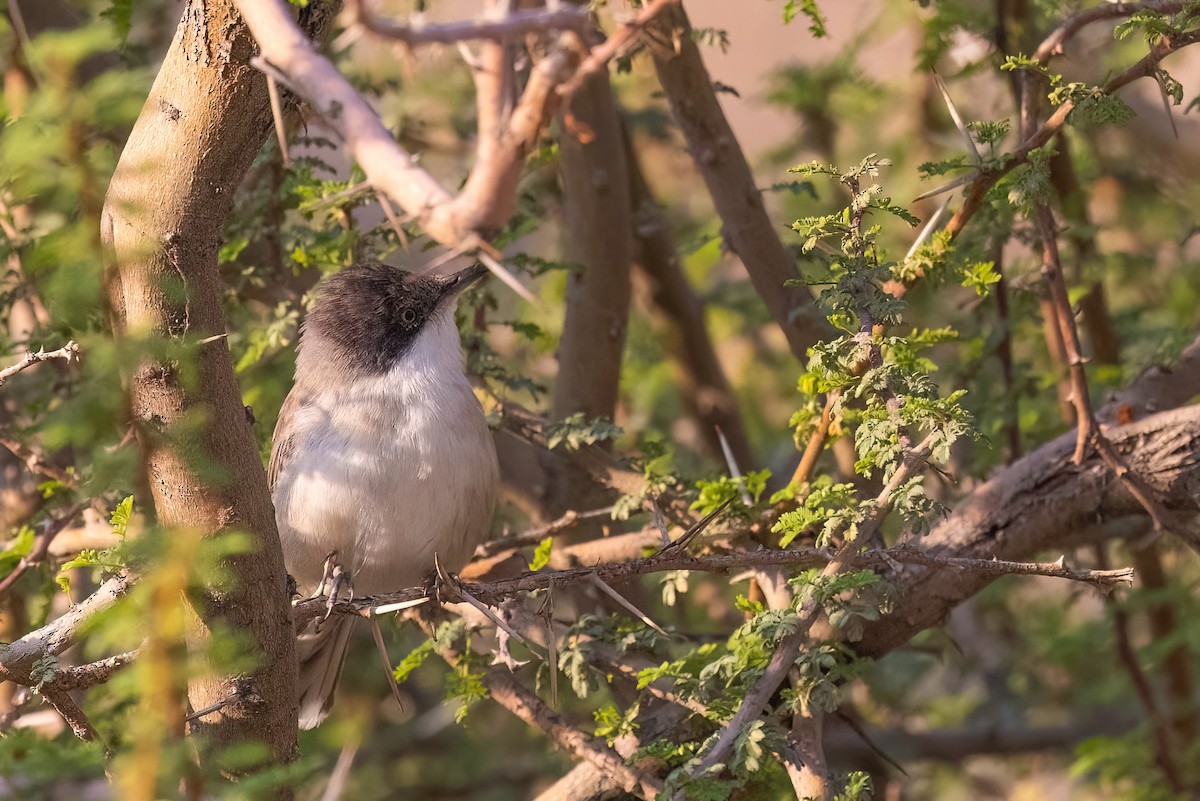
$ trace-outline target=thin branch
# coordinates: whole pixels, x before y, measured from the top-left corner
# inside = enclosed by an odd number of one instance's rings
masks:
[[[700,777],[719,764],[727,764],[738,737],[750,723],[759,717],[778,688],[787,677],[812,626],[822,611],[819,593],[812,593],[800,608],[796,630],[780,643],[764,672],[707,751],[690,772],[693,777]],[[825,567],[822,576],[828,578],[853,567],[861,543],[872,540],[890,510],[893,493],[913,477],[925,464],[932,451],[935,439],[932,433],[917,447],[907,452],[887,484],[875,499],[875,511],[860,524],[855,540],[843,543]]]
[[[66,691],[56,689],[48,690],[43,686],[42,694],[46,701],[58,712],[71,728],[76,737],[84,741],[93,741],[98,739],[98,734],[83,711]]]
[[[808,349],[826,335],[827,323],[818,311],[810,289],[793,282],[799,275],[795,258],[780,239],[780,226],[771,220],[749,165],[717,97],[684,8],[675,4],[667,4],[647,40],[658,78],[696,166],[700,172],[721,222],[724,244],[740,258],[758,295],[784,334],[794,358],[806,363]]]
[[[1110,598],[1108,604],[1112,612],[1113,629],[1117,655],[1133,686],[1151,730],[1155,760],[1173,790],[1178,793],[1183,791],[1184,787],[1165,719],[1154,696],[1154,692],[1138,658],[1137,652],[1130,635],[1130,617],[1121,604]],[[1102,567],[1108,566],[1105,544],[1099,543],[1093,547],[1096,563]]]
[[[28,351],[20,361],[0,371],[0,386],[4,385],[11,377],[35,364],[56,359],[62,359],[68,364],[78,360],[80,352],[79,345],[72,340],[60,348],[50,352],[40,349],[36,352]]]
[[[387,194],[435,240],[448,247],[472,252],[484,244],[486,235],[505,224],[516,200],[512,195],[525,156],[554,107],[558,95],[552,90],[569,76],[572,57],[563,48],[555,47],[535,68],[519,104],[494,151],[497,157],[476,165],[459,195],[453,196],[394,140],[373,108],[299,30],[284,0],[236,0],[236,6],[260,46],[261,54],[251,63],[287,86],[312,106],[344,141],[348,155],[364,168],[367,179],[376,189]]]
[[[1017,150],[1005,157],[999,164],[980,171],[969,183],[964,193],[963,204],[947,223],[946,229],[952,238],[957,237],[982,206],[987,192],[1012,170],[1028,162],[1031,153],[1046,144],[1065,125],[1075,105],[1071,100],[1060,105],[1045,123],[1028,137]],[[1200,30],[1188,32],[1175,38],[1164,38],[1152,48],[1149,54],[1107,82],[1104,87],[1105,93],[1112,93],[1140,78],[1152,75],[1165,57],[1200,40]],[[911,282],[890,281],[885,284],[885,290],[896,297],[904,297]],[[921,277],[919,272],[914,279]]]
[[[924,565],[932,567],[963,570],[986,576],[1029,575],[1060,578],[1089,584],[1106,594],[1116,587],[1132,585],[1134,568],[1104,569],[1070,568],[1066,564],[1064,556],[1053,562],[1019,562],[996,559],[987,559],[934,554],[910,547],[902,546],[882,552],[880,557],[902,563]]]
[[[555,30],[572,30],[582,34],[590,29],[590,20],[586,9],[568,5],[551,8],[514,9],[500,14],[485,13],[478,19],[439,23],[427,23],[422,15],[415,14],[404,24],[378,17],[368,11],[363,0],[346,0],[346,9],[352,21],[375,36],[395,40],[411,47],[428,44],[451,44],[473,40],[500,40],[511,39],[527,33],[542,33]]]
[[[659,15],[671,6],[681,5],[681,0],[653,0],[644,5],[634,17],[619,25],[615,31],[601,44],[591,49],[587,57],[581,63],[573,76],[558,89],[559,94],[566,98],[578,91],[590,76],[601,71],[614,59],[624,55],[635,42],[639,34]],[[569,101],[568,108],[563,114],[569,119]]]
[[[34,544],[29,553],[21,558],[19,562],[9,574],[0,579],[0,600],[4,597],[19,578],[30,568],[41,564],[47,556],[51,545],[57,535],[67,528],[76,517],[91,505],[91,501],[77,504],[61,516],[48,521],[44,530],[37,536]]]
[[[832,423],[832,412],[840,393],[840,389],[835,389],[827,394],[820,419],[817,426],[810,437],[803,452],[799,463],[793,473],[790,484],[800,487],[809,482],[816,465],[817,461],[824,449]]]
[[[506,668],[489,670],[483,674],[482,680],[492,699],[524,722],[540,730],[549,739],[576,757],[596,765],[610,775],[618,779],[624,789],[645,799],[654,799],[663,786],[656,778],[645,775],[626,765],[624,760],[601,740],[586,734],[573,726],[514,678]],[[461,657],[451,649],[444,649],[439,652],[452,667],[457,666]]]
[[[7,680],[26,685],[34,684],[29,677],[34,662],[47,655],[58,655],[76,641],[80,631],[90,618],[99,612],[110,607],[127,593],[132,580],[128,574],[122,573],[108,580],[90,596],[47,625],[25,635],[0,652],[0,680]]]
[[[1045,66],[1053,57],[1063,54],[1066,42],[1088,25],[1103,20],[1130,16],[1140,11],[1151,11],[1164,14],[1175,14],[1182,10],[1186,3],[1175,0],[1159,2],[1112,2],[1078,12],[1068,18],[1046,37],[1033,54],[1032,60]]]
[[[475,552],[476,557],[489,557],[507,550],[540,544],[546,537],[555,537],[574,528],[579,522],[592,519],[611,517],[613,507],[609,506],[604,508],[582,511],[569,510],[555,520],[543,525],[532,528],[523,533],[488,541],[478,546]]]
[[[1042,242],[1042,274],[1051,292],[1053,321],[1051,330],[1057,329],[1063,357],[1069,373],[1071,402],[1074,406],[1077,429],[1077,440],[1073,459],[1076,464],[1082,463],[1089,443],[1098,429],[1091,405],[1082,350],[1057,246],[1057,229],[1051,213],[1045,205],[1038,205],[1036,212],[1036,223]]]
[[[43,476],[59,482],[67,487],[73,488],[78,485],[78,476],[74,473],[67,471],[53,462],[42,452],[5,434],[0,434],[0,446],[8,450],[17,458],[21,460],[32,473]]]
[[[609,584],[638,576],[678,570],[714,573],[732,573],[750,568],[794,565],[807,567],[830,564],[839,557],[825,549],[805,548],[778,550],[765,549],[699,556],[674,546],[647,557],[560,570],[529,572],[515,577],[480,583],[462,582],[460,586],[482,605],[493,605],[518,594],[584,582],[591,583],[597,578]],[[900,563],[978,572],[984,575],[1037,575],[1085,582],[1102,589],[1130,583],[1131,569],[1104,571],[1068,568],[1062,560],[1052,563],[1018,562],[939,555],[902,546],[897,548],[875,550],[843,557],[842,561],[856,568],[881,568]],[[414,587],[392,593],[360,597],[336,603],[332,612],[370,617],[379,606],[418,601],[426,596],[426,588]],[[301,601],[293,609],[297,625],[325,613],[325,600],[318,598]],[[859,530],[871,533],[883,521],[881,516],[877,522],[871,517]]]
[[[1140,477],[1132,473],[1100,429],[1091,404],[1081,347],[1057,246],[1057,231],[1052,214],[1045,205],[1039,205],[1036,212],[1036,220],[1043,245],[1043,261],[1042,272],[1050,287],[1053,303],[1070,373],[1072,402],[1076,412],[1077,437],[1073,460],[1077,465],[1083,462],[1089,445],[1093,445],[1102,459],[1149,514],[1156,530],[1170,530],[1200,553],[1200,538],[1187,526],[1171,525],[1169,514]]]

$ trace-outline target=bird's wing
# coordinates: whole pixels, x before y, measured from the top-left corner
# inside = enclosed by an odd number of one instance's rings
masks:
[[[287,396],[281,408],[279,417],[274,431],[272,451],[268,467],[268,477],[269,487],[273,493],[279,477],[296,448],[295,423],[296,416],[304,404],[304,397],[294,388]]]

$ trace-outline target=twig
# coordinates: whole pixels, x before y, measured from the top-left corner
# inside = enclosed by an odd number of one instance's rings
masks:
[[[792,565],[811,566],[828,564],[836,557],[825,549],[803,548],[780,550],[764,549],[696,557],[677,545],[673,546],[648,557],[552,571],[529,572],[516,577],[478,583],[459,582],[457,586],[482,606],[525,592],[593,581],[593,576],[610,583],[648,574],[680,570],[716,573],[730,573],[748,568]],[[1129,583],[1130,570],[1099,571],[1068,568],[1062,563],[1016,562],[937,555],[903,546],[897,548],[874,550],[849,557],[852,565],[859,568],[886,568],[895,563],[976,571],[986,575],[1037,575],[1081,581],[1100,587]],[[396,592],[338,602],[333,608],[334,614],[350,614],[368,617],[385,605],[408,603],[425,598],[426,590],[420,586]],[[325,613],[324,599],[307,599],[296,604],[293,611],[298,624]],[[867,531],[873,530],[878,525],[867,522]]]
[[[485,15],[478,19],[441,23],[427,23],[421,15],[413,15],[406,24],[385,20],[370,13],[362,0],[346,0],[347,11],[354,22],[370,33],[380,37],[396,40],[411,47],[427,44],[449,44],[482,39],[499,40],[510,39],[528,33],[537,33],[555,30],[573,30],[582,34],[588,30],[590,22],[586,9],[568,5],[551,8],[514,9],[498,15]]]
[[[1016,562],[1004,560],[946,556],[931,553],[907,546],[901,546],[881,553],[880,556],[902,563],[968,570],[983,575],[1033,575],[1060,578],[1090,584],[1106,594],[1116,587],[1131,585],[1134,574],[1134,568],[1106,569],[1084,569],[1067,567],[1064,556],[1053,562]]]
[[[1054,57],[1063,53],[1064,44],[1082,29],[1095,22],[1119,17],[1130,16],[1139,11],[1152,11],[1164,14],[1174,14],[1182,10],[1185,3],[1175,0],[1167,2],[1112,2],[1078,12],[1068,18],[1046,37],[1034,52],[1032,60],[1044,66]]]
[[[726,724],[709,749],[696,763],[690,772],[693,777],[702,776],[718,765],[727,763],[738,737],[750,723],[759,717],[773,695],[790,671],[811,627],[822,610],[819,594],[813,592],[800,608],[796,630],[780,643],[762,675],[745,696],[738,709]],[[856,539],[842,544],[822,572],[822,577],[831,577],[852,567],[861,542],[870,542],[890,510],[892,494],[911,478],[925,463],[932,451],[935,440],[932,433],[917,447],[907,452],[891,478],[875,500],[875,511],[860,525]]]
[[[1077,465],[1083,462],[1089,444],[1093,445],[1105,463],[1149,514],[1156,530],[1170,530],[1199,552],[1200,540],[1187,526],[1169,526],[1169,515],[1142,480],[1130,471],[1100,429],[1091,404],[1081,347],[1057,246],[1057,232],[1052,214],[1045,205],[1039,205],[1036,212],[1036,221],[1043,244],[1043,261],[1042,272],[1049,285],[1071,379],[1071,399],[1076,412],[1077,437],[1073,460]]]
[[[443,570],[440,564],[436,564],[439,579],[442,583],[442,587],[458,595],[481,613],[500,629],[510,636],[533,650],[525,638],[485,604],[464,588],[462,582],[456,580]]]
[[[604,69],[612,60],[621,56],[634,44],[636,38],[644,28],[668,7],[681,4],[681,0],[653,0],[644,5],[634,17],[619,25],[603,43],[592,48],[587,57],[580,64],[571,78],[560,86],[557,92],[566,99],[580,89],[588,77]],[[569,118],[569,101],[568,108],[563,114]]]
[[[72,340],[57,350],[46,352],[44,348],[34,352],[30,351],[18,362],[0,371],[0,386],[4,385],[11,377],[35,364],[55,359],[62,359],[69,364],[78,360],[80,351],[79,345]]]
[[[239,694],[234,694],[221,699],[214,703],[199,710],[194,711],[185,717],[185,722],[190,723],[196,720],[200,719],[229,705],[242,700]]]
[[[1026,163],[1033,151],[1044,146],[1065,124],[1075,104],[1069,100],[1059,106],[1042,126],[1029,135],[1017,150],[1007,156],[997,165],[981,170],[968,184],[963,196],[963,204],[947,223],[946,229],[952,238],[957,237],[982,206],[987,192],[1012,170]],[[1153,47],[1150,53],[1106,83],[1104,89],[1105,93],[1112,93],[1140,78],[1153,74],[1160,61],[1169,55],[1200,40],[1200,31],[1191,31],[1172,39],[1165,38]],[[897,298],[905,296],[911,282],[890,281],[885,284],[885,290]],[[914,279],[922,276],[918,271]]]
[[[624,760],[601,740],[586,734],[570,724],[514,678],[507,670],[494,669],[486,672],[482,678],[491,698],[524,722],[540,730],[547,738],[578,758],[588,761],[619,780],[624,789],[645,799],[654,799],[662,788],[661,782],[626,765]],[[459,656],[451,651],[443,651],[442,656],[453,666],[457,664]]]
[[[1057,230],[1051,213],[1045,205],[1039,205],[1036,211],[1036,223],[1042,242],[1042,275],[1050,289],[1054,322],[1051,327],[1059,333],[1059,339],[1069,374],[1071,398],[1075,411],[1077,430],[1077,440],[1073,460],[1077,464],[1081,464],[1086,455],[1087,446],[1098,428],[1093,414],[1081,347],[1057,246]]]
[[[1174,791],[1183,792],[1183,784],[1163,715],[1156,701],[1149,681],[1139,662],[1136,650],[1130,636],[1130,620],[1127,612],[1120,603],[1111,598],[1107,601],[1113,615],[1113,628],[1117,655],[1135,690],[1151,729],[1155,760]],[[1102,567],[1108,567],[1104,543],[1094,545],[1095,562]]]
[[[69,691],[85,689],[108,682],[116,672],[132,663],[140,651],[136,649],[86,664],[61,669],[49,680],[43,684],[43,689],[50,688],[54,690]]]
[[[832,423],[832,411],[840,394],[840,390],[834,389],[827,394],[820,419],[808,441],[799,463],[792,476],[790,483],[798,488],[809,482],[818,459],[823,451]]]
[[[14,569],[0,581],[0,598],[4,597],[19,578],[30,568],[42,564],[49,552],[50,546],[57,535],[67,528],[73,519],[91,505],[90,501],[77,504],[61,516],[47,522],[45,530],[38,535],[30,553],[22,557]]]
[[[281,101],[277,83],[274,77],[268,74],[266,77],[271,110],[274,122],[274,126],[280,149],[282,161],[284,168],[290,168],[291,162],[287,140]]]
[[[12,438],[4,434],[0,434],[0,446],[8,450],[16,457],[22,461],[31,472],[59,482],[70,489],[76,487],[78,483],[78,476],[74,473],[68,471],[54,463],[41,452],[29,445]]]
[[[475,552],[476,557],[489,557],[507,550],[538,544],[547,537],[553,537],[570,530],[582,521],[597,518],[611,517],[612,506],[580,512],[573,510],[569,510],[555,520],[541,526],[534,527],[523,533],[488,541],[478,546]]]

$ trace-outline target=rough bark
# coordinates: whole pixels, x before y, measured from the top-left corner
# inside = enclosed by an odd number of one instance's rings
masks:
[[[668,8],[654,23],[655,36],[647,37],[657,74],[673,113],[706,184],[722,224],[726,244],[742,261],[754,286],[776,323],[783,330],[793,354],[803,363],[807,363],[807,350],[825,334],[824,318],[816,308],[811,294],[805,286],[785,286],[786,281],[800,277],[794,259],[780,240],[779,228],[768,217],[760,190],[717,98],[683,7]]]
[[[229,0],[190,1],[146,103],[123,152],[106,199],[101,232],[111,261],[108,289],[115,332],[138,364],[129,377],[130,406],[158,519],[162,524],[217,535],[234,529],[251,534],[252,549],[227,561],[232,586],[210,592],[197,612],[200,641],[215,624],[246,634],[259,650],[260,664],[247,678],[254,693],[234,693],[234,677],[209,675],[192,680],[188,692],[193,709],[208,707],[231,696],[262,698],[262,703],[234,702],[196,722],[215,751],[251,740],[266,744],[273,764],[291,760],[297,751],[294,640],[284,566],[265,474],[232,367],[226,340],[216,254],[234,193],[272,127],[265,77],[249,65],[255,43]],[[316,1],[300,12],[300,23],[313,39],[325,36],[337,4]]]
[[[632,224],[625,154],[617,111],[607,73],[589,76],[572,99],[575,127],[563,124],[559,138],[561,158],[567,260],[578,267],[568,273],[565,300],[564,325],[557,352],[558,372],[554,390],[553,414],[558,420],[579,412],[588,418],[615,417],[631,295]],[[588,477],[575,467],[564,471],[547,469],[547,502],[552,512],[595,505],[602,501]]]
[[[953,514],[931,530],[921,545],[934,553],[973,557],[1021,560],[1044,549],[1069,549],[1104,519],[1145,512],[1116,476],[1095,454],[1077,466],[1071,460],[1076,433],[1070,431],[1007,467],[956,506]],[[1164,413],[1105,432],[1130,469],[1144,480],[1168,509],[1195,510],[1193,499],[1200,490],[1200,472],[1195,468],[1200,447],[1200,405]],[[893,612],[865,627],[863,639],[854,648],[864,655],[877,656],[903,645],[918,632],[942,623],[953,608],[995,579],[980,572],[908,568],[895,577],[898,601]]]
[[[589,130],[587,134],[570,131],[565,124],[559,138],[564,200],[567,259],[579,268],[568,273],[564,327],[558,350],[559,371],[555,387],[554,412],[558,419],[580,411],[588,417],[613,416],[617,402],[621,364],[628,323],[630,292],[630,266],[632,258],[630,195],[621,127],[607,73],[588,77],[571,102],[575,119]]]

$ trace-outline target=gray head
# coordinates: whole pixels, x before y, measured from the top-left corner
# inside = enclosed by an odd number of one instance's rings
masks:
[[[452,315],[457,296],[464,289],[486,273],[486,268],[478,264],[449,275],[416,274],[376,262],[352,265],[325,279],[318,289],[317,301],[304,323],[301,344],[301,352],[318,343],[325,356],[352,370],[375,374],[385,373],[410,351],[427,324],[444,314]]]

